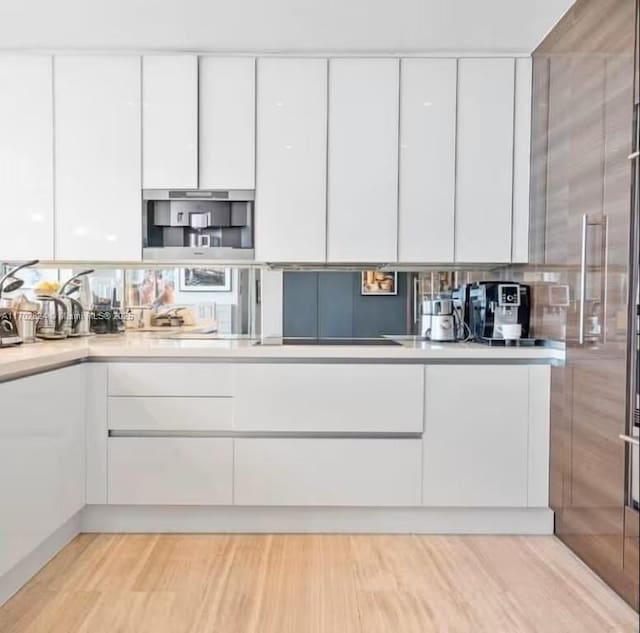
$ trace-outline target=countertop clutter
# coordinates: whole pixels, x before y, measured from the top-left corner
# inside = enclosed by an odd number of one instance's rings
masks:
[[[144,360],[148,358],[161,359],[246,359],[260,361],[287,359],[293,362],[311,359],[330,360],[365,359],[372,362],[487,362],[562,362],[564,350],[547,347],[511,347],[495,348],[476,343],[435,343],[412,337],[395,337],[400,344],[391,346],[309,345],[258,345],[258,339],[171,339],[152,333],[129,333],[119,335],[37,343],[0,350],[0,380],[6,380],[18,375],[28,375],[76,361],[126,359]]]

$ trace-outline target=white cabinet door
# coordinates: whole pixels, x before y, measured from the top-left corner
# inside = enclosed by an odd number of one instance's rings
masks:
[[[82,365],[0,384],[0,398],[4,411],[0,418],[0,577],[34,549],[82,508],[85,502],[85,374]]]
[[[251,58],[229,58],[204,56],[199,58],[199,189],[254,189],[255,185],[255,59]]]
[[[108,444],[108,503],[118,505],[228,505],[232,503],[233,449],[233,440],[229,438],[137,437],[110,437]]]
[[[513,225],[512,248],[512,261],[518,263],[527,263],[529,250],[529,203],[530,181],[532,85],[532,58],[518,58],[516,62],[514,148],[513,199]]]
[[[525,366],[457,366],[428,366],[426,370],[426,404],[424,442],[424,471],[423,504],[430,506],[457,507],[527,507],[528,469],[529,387],[529,369]]]
[[[132,362],[130,363],[109,363],[108,378],[108,392],[110,396],[208,397],[218,397],[231,396],[233,392],[233,365],[221,363],[173,363],[142,363]]]
[[[228,430],[233,428],[233,398],[225,397],[125,397],[108,397],[108,426],[109,430],[134,431],[181,431],[194,432]]]
[[[142,60],[142,89],[143,187],[147,189],[198,188],[198,58],[194,55],[145,55]]]
[[[326,175],[327,129],[327,61],[322,59],[295,59],[273,58],[258,60],[257,127],[258,133],[257,158],[256,231],[256,259],[260,261],[324,262],[326,257]]]
[[[455,59],[402,59],[401,64],[400,128],[399,262],[452,262],[454,258],[454,239],[456,104],[457,63]]]
[[[119,56],[80,55],[54,57],[55,146],[55,255],[58,260],[133,261],[141,259],[141,213],[140,82],[140,59],[134,56]]]
[[[489,59],[460,59],[458,66],[458,100],[455,257],[457,262],[507,262],[511,261],[514,106],[515,67],[513,58],[493,58]]]
[[[421,441],[417,439],[306,439],[280,438],[258,439],[240,438],[235,440],[234,469],[235,505],[346,506],[420,506],[421,492]]]
[[[397,259],[398,178],[399,64],[397,59],[344,59],[330,59],[329,72],[329,145],[328,174],[328,260],[332,262],[393,262]]]
[[[331,432],[420,433],[423,428],[423,367],[418,365],[360,364],[247,364],[236,364],[234,371],[234,429],[246,431],[283,432]]]
[[[31,56],[1,55],[0,60],[0,188],[2,195],[0,202],[0,253],[4,260],[22,260],[35,258],[53,260],[53,114],[52,91],[52,58],[48,56]]]

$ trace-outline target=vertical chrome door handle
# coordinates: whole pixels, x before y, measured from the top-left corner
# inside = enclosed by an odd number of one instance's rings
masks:
[[[578,340],[580,345],[584,344],[584,328],[585,306],[586,284],[586,270],[587,248],[587,235],[588,219],[587,214],[583,214],[582,219],[581,244],[580,269],[580,291],[579,312],[578,335]]]

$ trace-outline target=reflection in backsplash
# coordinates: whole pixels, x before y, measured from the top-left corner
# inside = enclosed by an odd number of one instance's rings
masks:
[[[125,327],[129,329],[152,329],[156,326],[194,326],[217,330],[221,334],[229,335],[258,333],[260,320],[256,290],[260,277],[260,270],[248,267],[166,267],[168,268],[96,269],[88,277],[93,306],[109,306],[123,314]],[[16,300],[23,295],[30,299],[36,299],[39,294],[56,294],[65,281],[84,269],[26,268],[17,274],[25,283],[18,291],[7,294],[5,298]],[[0,274],[5,272],[0,264]]]

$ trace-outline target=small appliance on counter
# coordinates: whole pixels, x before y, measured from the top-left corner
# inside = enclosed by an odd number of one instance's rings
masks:
[[[458,340],[461,334],[455,312],[453,300],[450,298],[437,298],[433,299],[424,299],[422,305],[421,336],[430,340],[438,342],[449,342]]]
[[[92,298],[88,280],[88,276],[95,271],[92,269],[87,269],[76,274],[64,283],[58,293],[65,303],[67,307],[67,316],[65,326],[66,336],[73,337],[91,336],[91,314],[93,310]],[[78,298],[71,297],[75,293],[79,293]]]
[[[11,299],[3,298],[3,293],[13,292],[20,289],[23,285],[24,281],[14,276],[17,272],[23,269],[37,264],[39,260],[31,260],[15,267],[8,271],[0,280],[0,347],[4,347],[21,344],[23,341],[19,333],[18,324],[15,317],[13,302]]]
[[[67,318],[68,310],[67,305],[63,299],[55,295],[44,295],[41,294],[36,297],[40,305],[40,313],[37,324],[36,333],[36,337],[46,340],[55,340],[67,338]]]
[[[530,337],[530,287],[516,282],[500,281],[480,281],[467,286],[462,293],[466,299],[464,317],[475,340],[485,344],[497,346],[524,345],[531,346],[541,344],[539,340]]]
[[[32,343],[37,342],[37,326],[40,316],[40,304],[36,301],[30,300],[23,294],[13,301],[13,310],[17,326],[18,334],[23,343]]]

